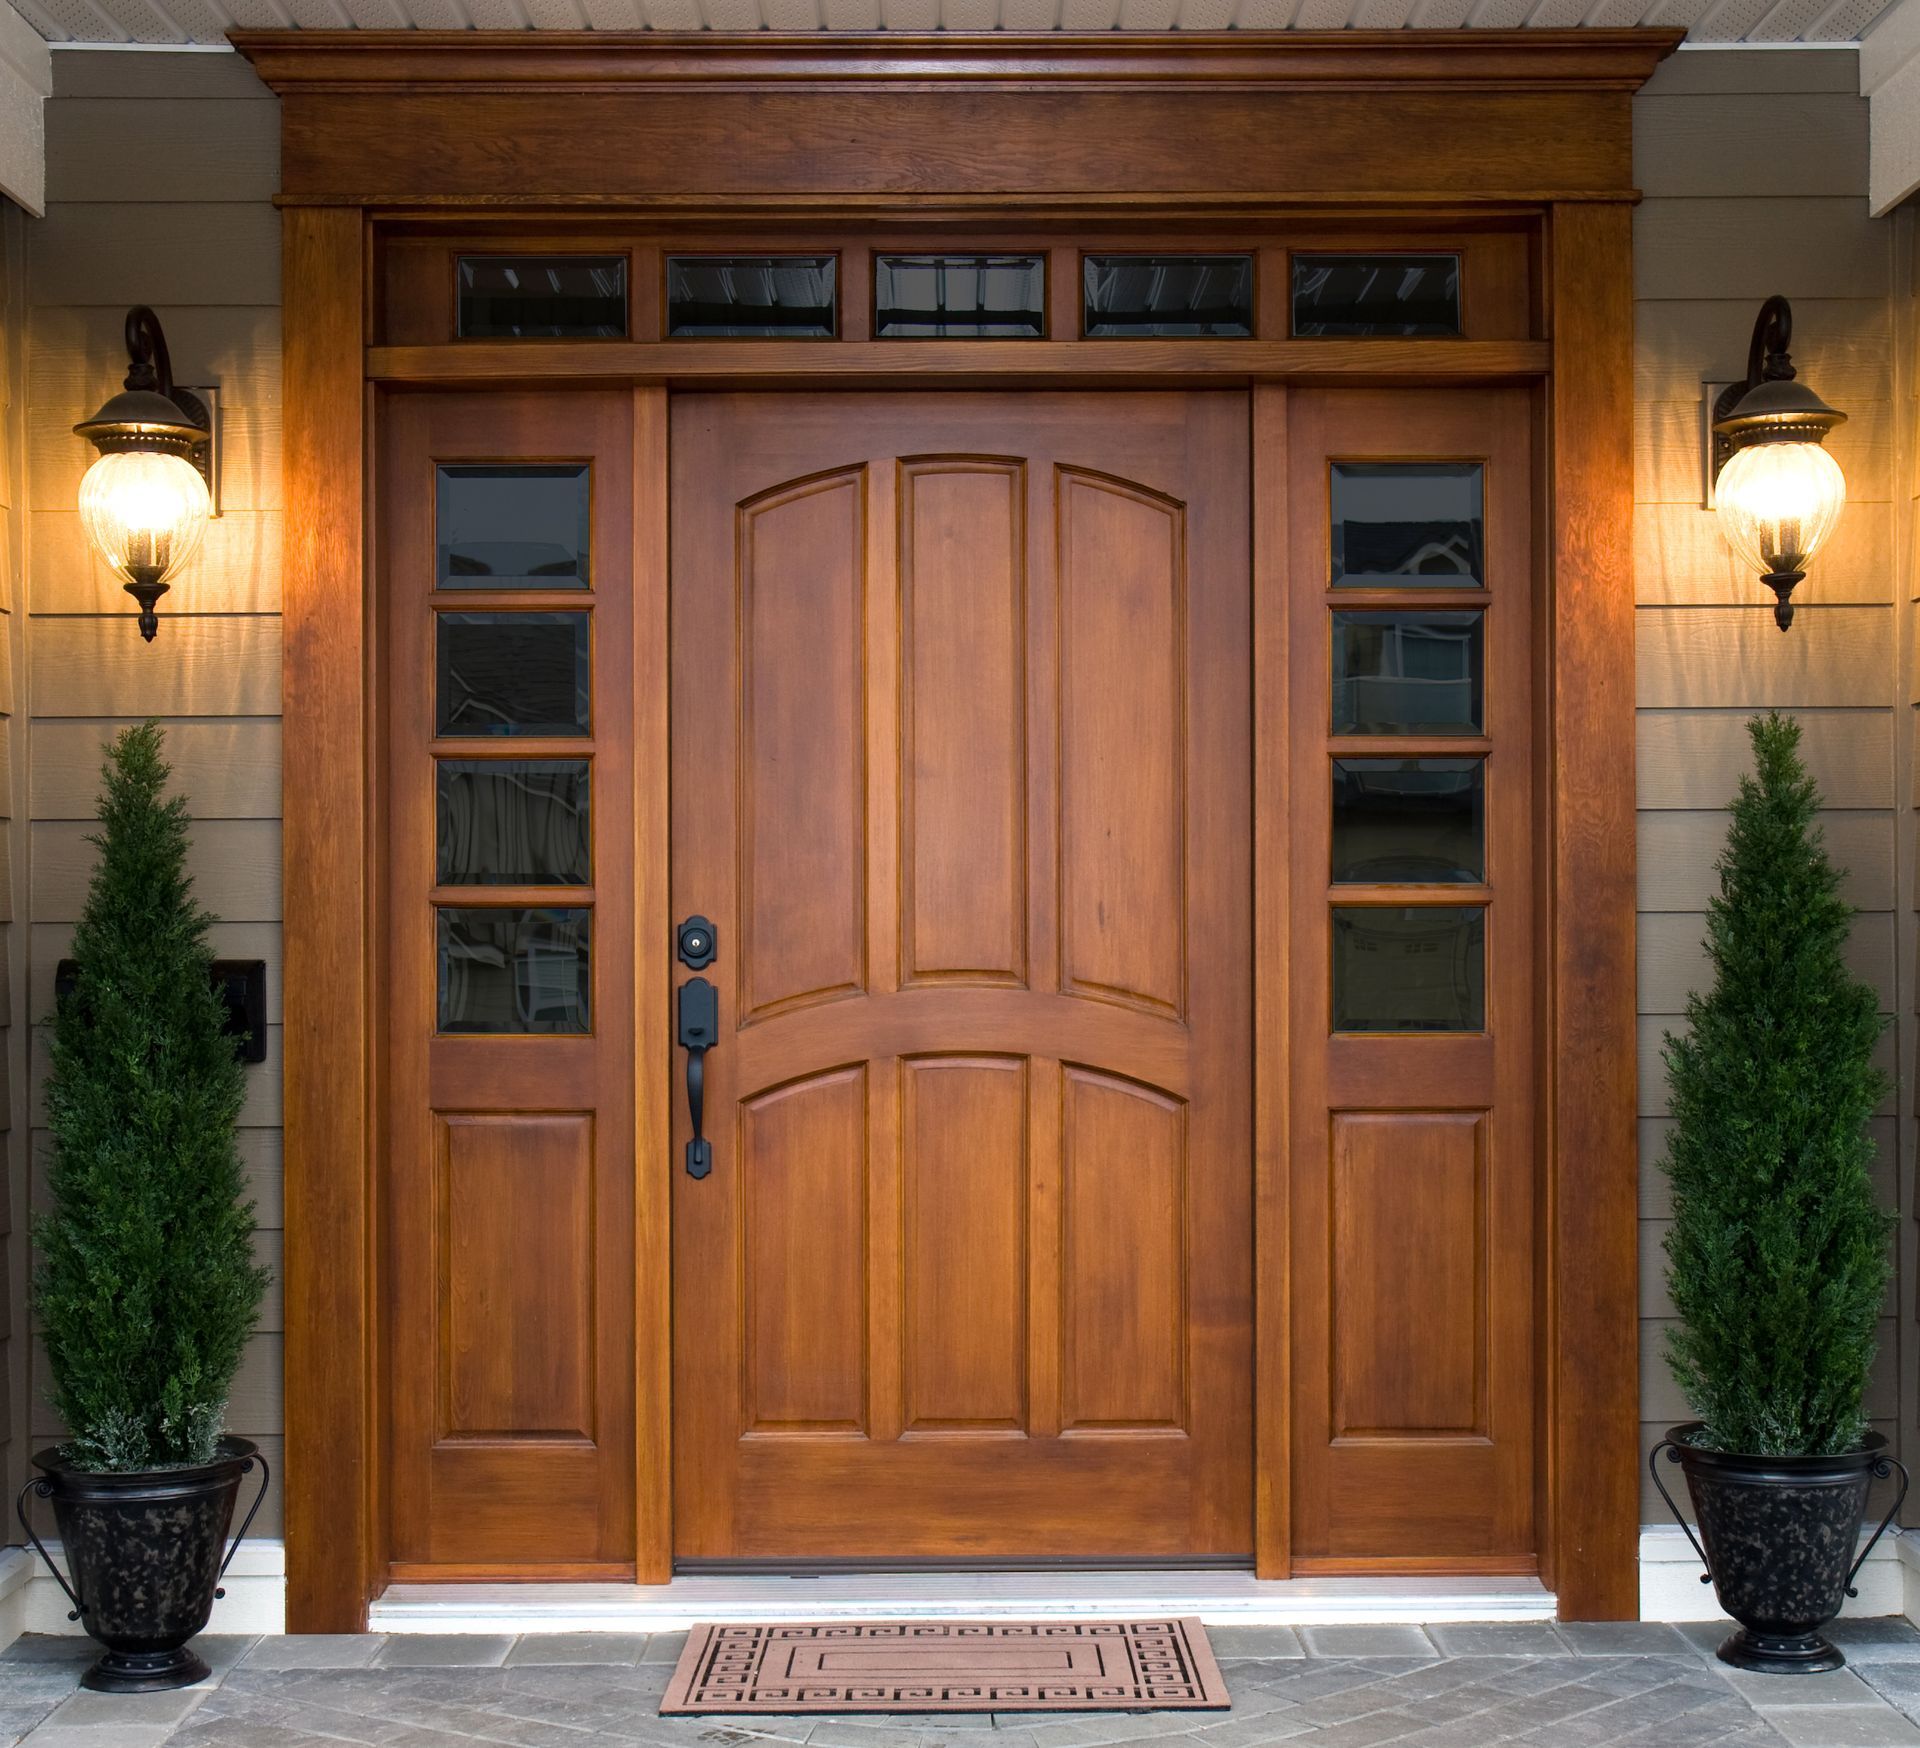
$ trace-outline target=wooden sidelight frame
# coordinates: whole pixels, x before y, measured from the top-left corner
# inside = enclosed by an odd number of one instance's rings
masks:
[[[1678,36],[1654,31],[925,37],[258,33],[235,39],[283,101],[287,526],[285,598],[287,1536],[289,1625],[295,1631],[360,1631],[389,1567],[381,1529],[380,1241],[375,1176],[382,977],[378,941],[382,745],[370,543],[372,406],[382,383],[626,381],[636,394],[636,527],[664,579],[666,391],[715,386],[1232,386],[1252,389],[1255,468],[1284,468],[1288,382],[1523,382],[1536,396],[1546,590],[1536,657],[1542,1052],[1538,1090],[1542,1572],[1567,1618],[1632,1618],[1638,1590],[1631,417],[1631,96]],[[788,227],[808,218],[980,232],[1124,225],[1135,234],[1286,220],[1383,239],[1400,227],[1502,221],[1526,228],[1532,301],[1522,336],[1438,340],[988,341],[756,346],[658,341],[386,343],[373,266],[388,228],[492,236],[586,225]],[[1284,623],[1256,618],[1256,1246],[1266,1257],[1286,1254],[1285,992],[1287,775]],[[639,1578],[670,1573],[666,1271],[643,1269],[638,1318]],[[1267,1292],[1258,1304],[1258,1569],[1287,1572],[1285,1295]],[[642,947],[636,1020],[640,1061],[667,1061],[667,940]],[[665,794],[639,797],[637,891],[643,913],[665,917]],[[1284,493],[1255,494],[1255,594],[1276,587],[1286,545]],[[665,1190],[643,1177],[636,1216],[638,1255],[666,1256]],[[640,1158],[666,1152],[666,1087],[641,1082],[636,1137]],[[637,675],[642,740],[666,735],[663,650],[658,673]]]

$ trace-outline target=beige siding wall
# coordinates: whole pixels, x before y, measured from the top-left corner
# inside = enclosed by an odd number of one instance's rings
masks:
[[[1808,759],[1825,793],[1827,834],[1861,914],[1853,936],[1853,964],[1876,987],[1888,1015],[1899,1013],[1896,937],[1908,844],[1901,828],[1904,723],[1898,650],[1907,620],[1896,578],[1893,225],[1867,216],[1867,113],[1851,52],[1682,53],[1667,62],[1635,103],[1636,175],[1647,197],[1636,216],[1636,495],[1642,1201],[1642,1410],[1646,1443],[1685,1412],[1660,1352],[1671,1307],[1664,1290],[1665,1179],[1657,1166],[1668,1124],[1661,1043],[1703,975],[1702,918],[1724,829],[1723,807],[1749,757],[1743,725],[1754,711],[1776,705],[1801,719]],[[1736,567],[1701,502],[1702,380],[1739,377],[1757,307],[1774,291],[1794,300],[1794,359],[1816,391],[1850,415],[1830,445],[1849,477],[1849,511],[1829,553],[1797,593],[1801,606],[1791,633],[1781,635],[1760,603],[1772,599]],[[1891,1296],[1869,1407],[1881,1431],[1895,1433],[1912,1342]],[[1894,1098],[1875,1122],[1882,1185],[1890,1205],[1904,1194]],[[1905,1024],[1890,1029],[1882,1053],[1889,1074],[1912,1054]],[[1647,1487],[1645,1518],[1665,1515]]]
[[[218,916],[217,952],[268,961],[269,1059],[249,1069],[242,1144],[258,1206],[260,1253],[277,1266],[280,1250],[280,404],[278,106],[237,55],[57,54],[54,97],[47,107],[48,209],[44,221],[26,220],[27,656],[26,999],[35,1027],[31,1114],[36,1163],[46,1148],[39,1094],[55,964],[66,951],[94,856],[87,842],[103,741],[127,723],[152,714],[165,723],[176,779],[194,814],[193,864],[200,900]],[[157,641],[141,642],[116,579],[90,556],[75,510],[76,488],[93,452],[69,428],[118,387],[127,367],[121,331],[127,307],[153,304],[166,327],[177,382],[219,385],[222,430],[221,507],[201,554],[165,598]],[[261,1526],[277,1534],[282,1322],[276,1285],[234,1389],[232,1429],[263,1442],[277,1479]],[[36,1437],[53,1430],[37,1353],[29,1421]],[[44,1172],[33,1172],[33,1199],[44,1195]]]
[[[1667,63],[1635,108],[1639,175],[1649,197],[1636,218],[1639,319],[1636,359],[1643,1239],[1643,1417],[1649,1439],[1683,1410],[1661,1362],[1664,1092],[1658,1045],[1701,973],[1700,930],[1727,798],[1745,755],[1744,718],[1769,704],[1796,711],[1831,810],[1827,824],[1862,911],[1854,958],[1891,1013],[1913,1014],[1914,912],[1906,646],[1916,574],[1895,565],[1911,544],[1915,408],[1910,371],[1897,407],[1893,342],[1920,343],[1915,306],[1896,304],[1896,225],[1866,217],[1866,115],[1851,54],[1815,51],[1684,55]],[[228,57],[61,53],[48,118],[49,216],[27,223],[26,406],[26,535],[26,738],[0,759],[0,798],[24,891],[23,938],[8,942],[28,1012],[42,1020],[90,860],[85,834],[102,738],[146,712],[164,718],[194,817],[202,899],[221,915],[220,949],[268,959],[273,1032],[268,1063],[252,1071],[244,1143],[260,1202],[263,1252],[277,1259],[279,1218],[279,300],[275,106],[242,63]],[[220,381],[227,441],[223,514],[191,574],[175,587],[157,644],[140,644],[112,579],[88,558],[72,504],[88,450],[67,428],[118,383],[121,315],[132,301],[151,301],[165,319],[181,381]],[[1699,505],[1700,381],[1737,375],[1758,302],[1776,290],[1795,299],[1798,361],[1818,390],[1852,415],[1833,445],[1849,475],[1853,507],[1789,637],[1778,634]],[[277,1294],[236,1391],[234,1425],[277,1450],[281,1395]],[[1907,1338],[1891,1304],[1872,1405],[1885,1428],[1915,1422]],[[1901,1193],[1894,1101],[1876,1125],[1887,1197]],[[1912,1060],[1911,1020],[1885,1046],[1888,1066]],[[11,1296],[18,1303],[25,1255],[16,1218]],[[16,1428],[28,1404],[23,1365],[15,1367]],[[35,1381],[32,1429],[50,1431]],[[18,328],[8,317],[0,341],[15,356]],[[0,695],[0,734],[14,706]],[[23,780],[4,789],[10,759]]]
[[[15,885],[24,882],[26,820],[14,799],[24,792],[26,736],[15,731],[16,700],[24,695],[25,643],[22,614],[26,463],[24,433],[25,308],[24,213],[9,201],[0,201],[0,544],[0,1173],[0,1233],[0,1401],[6,1404],[5,1446],[0,1471],[10,1492],[24,1479],[28,1448],[26,1406],[31,1380],[26,1339],[28,1131],[26,1118],[29,1030],[24,1021],[26,976],[23,930],[14,921],[25,916],[24,895]]]

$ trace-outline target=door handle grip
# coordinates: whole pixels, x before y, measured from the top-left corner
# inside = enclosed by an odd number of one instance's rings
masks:
[[[718,1041],[718,990],[704,978],[693,977],[680,987],[678,994],[678,1041],[687,1051],[686,1083],[692,1134],[685,1148],[685,1168],[689,1176],[699,1180],[709,1175],[712,1167],[711,1143],[704,1135],[704,1056]]]

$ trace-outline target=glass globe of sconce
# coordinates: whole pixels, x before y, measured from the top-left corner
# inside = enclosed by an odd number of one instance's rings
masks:
[[[170,578],[198,551],[211,511],[208,461],[211,429],[208,411],[198,397],[173,385],[170,359],[160,322],[144,305],[127,313],[126,340],[130,363],[123,390],[73,430],[92,441],[99,453],[79,487],[79,511],[89,539],[138,603],[141,636],[151,642],[157,632],[156,602],[168,590]]]
[[[1822,446],[1828,433],[1846,419],[1798,382],[1789,354],[1792,320],[1789,301],[1776,295],[1762,305],[1753,333],[1746,380],[1725,390],[1714,405],[1715,506],[1722,532],[1733,550],[1775,593],[1774,619],[1784,632],[1794,620],[1791,593],[1839,522],[1847,490],[1841,468]]]

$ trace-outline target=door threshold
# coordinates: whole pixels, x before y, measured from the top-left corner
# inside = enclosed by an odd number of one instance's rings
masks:
[[[807,1576],[683,1575],[657,1586],[611,1583],[401,1583],[390,1585],[370,1606],[369,1630],[390,1633],[668,1632],[685,1629],[697,1621],[739,1623],[791,1620],[930,1618],[1097,1618],[1154,1615],[1196,1616],[1213,1626],[1542,1620],[1554,1618],[1555,1598],[1536,1578],[1417,1576],[1316,1577],[1264,1582],[1243,1571],[1155,1569],[1138,1571],[871,1573]]]

